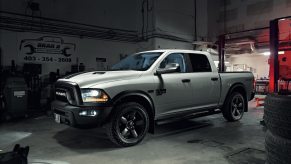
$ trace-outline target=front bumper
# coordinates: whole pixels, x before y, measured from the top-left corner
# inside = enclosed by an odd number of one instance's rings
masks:
[[[112,107],[108,106],[101,106],[103,107],[95,106],[75,106],[68,103],[56,100],[52,102],[52,109],[56,117],[57,114],[59,118],[59,123],[66,124],[72,127],[81,128],[92,128],[101,126],[105,122],[109,115],[112,109]],[[80,113],[86,111],[94,111],[95,115],[93,116],[88,116],[80,115]]]

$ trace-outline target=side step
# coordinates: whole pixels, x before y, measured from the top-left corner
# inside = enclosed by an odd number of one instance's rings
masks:
[[[184,120],[192,119],[206,116],[217,114],[221,113],[221,110],[219,109],[215,109],[217,110],[213,110],[204,112],[199,112],[188,115],[182,117],[176,118],[172,117],[174,118],[161,119],[163,120],[157,120],[155,121],[156,125],[160,125],[169,123],[178,122]]]

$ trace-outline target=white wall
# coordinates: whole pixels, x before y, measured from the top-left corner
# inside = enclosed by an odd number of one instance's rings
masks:
[[[132,0],[114,1],[116,0],[104,0],[100,1],[92,0],[81,1],[77,0],[33,0],[40,4],[41,16],[51,18],[99,26],[114,28],[140,31],[141,23],[140,7],[141,3],[140,1]],[[59,35],[48,35],[52,36],[62,37],[66,43],[76,43],[76,50],[71,58],[72,58],[72,62],[68,63],[48,62],[43,62],[35,61],[32,63],[42,63],[43,70],[46,74],[51,71],[55,71],[60,68],[62,73],[70,71],[71,65],[76,63],[76,58],[79,58],[79,63],[84,63],[87,70],[97,69],[96,57],[103,58],[108,58],[105,66],[111,66],[120,59],[120,54],[130,54],[139,51],[152,49],[153,45],[152,41],[148,43],[147,42],[137,43],[125,43],[99,40],[89,39],[82,39],[75,37],[66,37]],[[0,30],[0,47],[2,50],[2,64],[10,66],[11,60],[15,60],[17,65],[22,66],[24,62],[24,56],[28,56],[19,51],[19,46],[22,39],[36,39],[42,36],[46,36],[48,34],[40,34],[20,32],[13,32],[4,30]],[[31,14],[30,10],[26,10],[26,0],[0,0],[0,10],[23,14]],[[34,56],[62,57],[61,55],[47,54],[35,54]],[[40,13],[35,13],[36,16],[40,16]]]
[[[69,37],[62,37],[66,43],[72,43],[76,44],[76,50],[70,58],[72,59],[72,62],[59,62],[55,61],[51,62],[45,62],[41,61],[42,57],[52,57],[56,59],[65,57],[59,54],[41,54],[37,53],[32,55],[27,55],[18,49],[23,39],[36,39],[44,35],[40,34],[26,33],[16,32],[2,31],[1,30],[2,34],[0,39],[4,65],[10,65],[11,60],[16,60],[15,61],[18,66],[22,66],[24,62],[25,63],[29,63],[31,61],[25,61],[24,58],[26,56],[34,56],[40,59],[40,61],[33,61],[33,63],[42,63],[43,72],[47,73],[51,71],[56,71],[56,69],[60,69],[63,74],[67,71],[70,71],[71,65],[76,63],[76,59],[78,58],[80,63],[84,63],[86,67],[86,70],[95,70],[99,67],[97,67],[96,57],[101,58],[107,58],[107,61],[104,66],[111,66],[120,60],[120,54],[130,54],[135,53],[138,49],[137,44],[115,42],[95,40],[91,39],[84,39]]]
[[[255,78],[267,77],[268,79],[269,75],[269,71],[268,56],[260,55],[248,55],[244,54],[246,55],[235,55],[233,56],[229,59],[227,60],[231,63],[229,64],[245,64],[249,67],[256,69],[256,71],[254,74]]]
[[[75,59],[78,57],[80,62],[84,63],[87,69],[94,69],[96,66],[95,57],[106,57],[108,67],[118,61],[120,54],[128,54],[140,51],[155,49],[169,48],[184,49],[193,49],[192,41],[194,40],[194,0],[183,0],[183,2],[174,0],[149,0],[150,6],[154,7],[149,12],[149,31],[160,34],[172,35],[189,41],[185,42],[159,38],[154,38],[138,43],[124,43],[105,41],[90,39],[82,39],[74,37],[68,37],[60,36],[67,42],[76,44],[77,48],[74,54],[72,63],[43,63],[43,72],[55,71],[58,67],[64,72],[70,70],[70,66],[75,63]],[[129,0],[118,1],[114,0],[88,0],[84,1],[74,0],[33,0],[40,4],[41,16],[46,17],[100,26],[115,28],[141,31],[142,23],[141,6],[143,1]],[[24,54],[18,49],[22,39],[35,39],[48,34],[39,34],[15,32],[0,30],[0,46],[2,50],[3,60],[3,65],[10,65],[11,60],[15,60],[17,64],[21,66],[24,62],[23,58]],[[208,32],[208,11],[204,9],[208,6],[208,2],[204,0],[197,0],[197,23],[198,41],[202,38],[207,38]],[[25,12],[26,8],[26,0],[0,0],[0,10],[24,14],[30,14],[30,11]],[[35,16],[40,16],[38,12]]]

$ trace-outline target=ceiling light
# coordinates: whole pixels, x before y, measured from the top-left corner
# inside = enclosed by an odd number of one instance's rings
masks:
[[[268,52],[263,52],[262,54],[265,56],[268,56],[272,53]]]
[[[282,55],[286,53],[284,51],[280,51],[279,50],[278,54]]]
[[[266,52],[261,53],[265,56],[270,56],[271,54],[272,53],[268,51]],[[281,55],[285,54],[285,52],[283,51],[279,51],[278,54]]]

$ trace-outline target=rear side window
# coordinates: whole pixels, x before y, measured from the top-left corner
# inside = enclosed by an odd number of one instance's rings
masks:
[[[190,61],[190,65],[191,63],[190,69],[192,69],[192,70],[188,72],[212,72],[211,66],[208,59],[205,55],[201,54],[188,54],[189,59]]]

